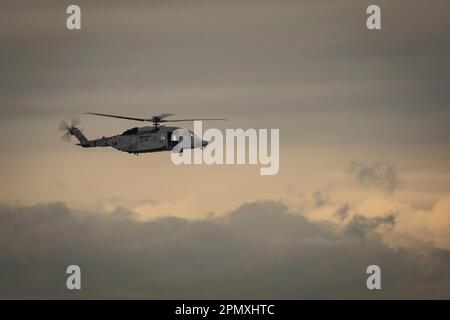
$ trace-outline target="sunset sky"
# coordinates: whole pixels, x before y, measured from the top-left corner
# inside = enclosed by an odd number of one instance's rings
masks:
[[[287,298],[330,297],[371,297],[365,286],[365,267],[371,262],[386,266],[386,287],[383,297],[450,298],[450,26],[448,1],[375,1],[382,9],[382,30],[370,31],[366,28],[366,7],[374,1],[349,0],[337,1],[233,1],[0,1],[0,91],[1,95],[0,118],[0,223],[0,262],[12,275],[0,275],[0,297],[53,297],[67,294],[49,272],[77,258],[93,270],[102,270],[110,259],[94,253],[104,251],[119,266],[99,280],[91,273],[94,284],[83,293],[90,297],[192,298],[205,297]],[[182,118],[202,117],[227,118],[227,123],[204,123],[205,128],[280,128],[280,171],[275,176],[260,176],[259,165],[173,165],[168,152],[134,156],[108,148],[85,149],[62,142],[56,128],[61,121],[77,115],[88,139],[117,134],[142,123],[84,115],[85,111],[144,117],[171,112]],[[75,2],[82,9],[82,30],[66,30],[66,7]],[[134,276],[151,265],[152,273],[162,277],[140,285]],[[193,285],[201,268],[216,287]],[[35,277],[30,275],[36,251],[42,253]],[[255,254],[247,261],[236,249],[245,246]],[[330,254],[326,240],[337,247],[329,264],[322,261]],[[268,275],[281,279],[277,284],[255,281]],[[362,284],[345,282],[360,271]],[[347,252],[356,263],[350,267],[340,253]],[[107,282],[119,274],[125,278],[116,286]],[[415,290],[408,290],[409,276],[417,280]],[[343,279],[332,281],[336,270],[342,270]],[[326,274],[330,283],[313,282]],[[315,271],[303,268],[309,262],[318,266]],[[238,283],[248,280],[253,286],[242,288]],[[264,259],[264,247],[275,262]],[[212,254],[214,248],[225,253],[219,257]],[[193,251],[198,260],[186,258]],[[292,278],[285,276],[287,270],[293,270]]]

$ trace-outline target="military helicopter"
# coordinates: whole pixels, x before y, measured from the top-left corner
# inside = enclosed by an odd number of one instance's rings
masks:
[[[78,118],[72,117],[70,126],[63,120],[57,129],[66,133],[60,138],[66,142],[71,142],[71,136],[75,136],[79,141],[78,145],[85,148],[100,147],[112,147],[120,151],[135,154],[165,151],[171,151],[183,138],[176,135],[175,130],[184,128],[177,127],[173,127],[161,125],[163,123],[175,122],[202,121],[227,121],[227,119],[208,118],[206,119],[165,119],[173,115],[169,113],[162,114],[148,118],[138,118],[99,113],[89,112],[85,114],[144,122],[151,122],[153,126],[134,127],[118,135],[89,140],[77,126],[81,122]],[[191,141],[190,145],[191,149],[198,148],[203,148],[207,146],[208,142],[203,140],[197,136],[190,130],[185,129],[190,133]]]

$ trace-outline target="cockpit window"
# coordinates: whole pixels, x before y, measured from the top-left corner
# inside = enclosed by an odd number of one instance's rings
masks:
[[[138,133],[138,128],[136,127],[134,128],[129,129],[122,133],[122,135],[133,135]]]
[[[188,132],[190,137],[192,138],[196,138],[197,136],[192,131],[188,130],[183,130],[181,134],[177,134],[173,132],[170,135],[170,140],[174,142],[177,141],[182,141],[184,136],[187,138],[187,132]]]

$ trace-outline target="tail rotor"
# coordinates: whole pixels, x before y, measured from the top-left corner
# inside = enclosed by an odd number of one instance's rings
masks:
[[[77,125],[81,123],[81,120],[78,118],[73,116],[70,121],[70,125],[65,121],[63,120],[59,125],[57,128],[58,130],[63,132],[65,133],[61,136],[61,140],[64,142],[70,143],[71,141],[71,137],[74,133],[74,129],[75,129]]]

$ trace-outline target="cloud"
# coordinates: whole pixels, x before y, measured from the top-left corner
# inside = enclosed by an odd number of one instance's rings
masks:
[[[193,220],[169,217],[144,222],[133,219],[133,214],[125,209],[118,209],[112,214],[93,213],[73,211],[61,203],[37,205],[26,207],[0,205],[0,297],[123,298],[322,298],[450,298],[450,251],[431,247],[421,251],[410,248],[391,248],[383,243],[379,227],[394,225],[395,220],[391,215],[383,218],[352,217],[344,228],[329,222],[312,221],[297,212],[291,212],[280,202],[256,202],[245,204],[224,216]],[[377,264],[382,268],[383,291],[375,293],[367,290],[365,269],[369,264]],[[82,270],[82,291],[70,293],[65,287],[66,276],[65,269],[69,264],[78,264]]]
[[[312,195],[315,207],[321,207],[330,203],[330,199],[329,194],[325,191],[320,190],[316,190]]]
[[[377,229],[380,226],[387,226],[394,227],[396,220],[395,214],[390,214],[380,217],[368,218],[364,216],[360,215],[355,215],[351,220],[345,227],[346,232],[353,235],[363,238],[367,235],[369,231]]]
[[[446,196],[440,199],[429,209],[417,209],[405,202],[389,198],[378,196],[373,196],[368,198],[356,205],[351,215],[359,214],[369,218],[382,217],[394,213],[396,222],[392,229],[399,235],[406,236],[408,235],[425,242],[431,243],[431,245],[450,249],[450,233],[447,231],[450,230],[450,197]],[[396,236],[394,240],[398,240]],[[411,241],[415,244],[415,240]]]
[[[380,161],[375,162],[371,164],[368,164],[362,161],[357,160],[353,160],[349,166],[349,172],[360,184],[371,187],[377,187],[389,193],[393,193],[398,186],[399,182],[397,175],[396,169],[394,164],[388,162]]]
[[[411,227],[416,230],[417,234],[428,240],[433,241],[438,245],[443,247],[450,248],[450,196],[445,198],[441,199],[429,210],[418,210],[413,216],[411,220]]]
[[[348,217],[350,208],[348,203],[345,203],[345,204],[339,207],[334,213],[334,215],[340,219],[340,220],[344,220]]]

